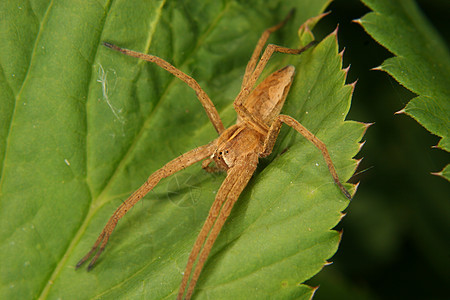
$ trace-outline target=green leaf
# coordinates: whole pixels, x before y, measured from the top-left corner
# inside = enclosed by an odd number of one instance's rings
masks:
[[[442,138],[436,146],[450,152],[450,130],[448,125],[450,120],[450,54],[442,39],[422,14],[413,0],[400,1],[380,0],[363,0],[374,12],[368,14],[359,21],[367,32],[376,40],[394,54],[395,57],[387,59],[379,68],[392,76],[401,84],[419,96],[410,101],[402,111],[413,118],[432,133]],[[448,174],[439,171],[438,174],[449,180]]]
[[[272,1],[268,6],[259,1],[195,3],[152,1],[58,1],[18,3],[10,0],[1,4],[1,101],[0,262],[0,299],[117,298],[173,299],[177,292],[190,250],[225,175],[205,173],[198,163],[163,181],[120,221],[96,267],[90,272],[74,269],[75,264],[90,248],[115,208],[152,173],[174,157],[214,139],[216,135],[194,93],[185,84],[154,65],[123,55],[101,46],[102,41],[160,56],[194,77],[211,97],[227,127],[236,120],[231,104],[238,92],[246,64],[263,29],[281,21],[292,7],[297,7],[295,17],[270,40],[289,47],[299,47],[296,31],[303,22],[323,11],[328,1]],[[331,230],[339,221],[348,202],[335,185],[319,151],[313,145],[291,130],[283,128],[274,153],[264,160],[233,210],[216,243],[201,275],[194,296],[200,299],[249,298],[272,296],[276,298],[310,298],[314,289],[301,284],[318,272],[337,249],[340,233]],[[298,69],[284,112],[295,117],[326,143],[341,179],[345,182],[354,172],[357,162],[351,159],[358,151],[365,125],[345,120],[354,86],[344,84],[346,75],[334,32],[313,49],[299,56],[276,55],[268,68],[268,72],[289,63]],[[304,27],[301,33],[302,45],[312,37]]]

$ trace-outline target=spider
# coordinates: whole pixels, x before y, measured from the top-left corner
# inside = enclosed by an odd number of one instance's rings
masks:
[[[190,254],[180,287],[177,299],[191,299],[195,286],[213,245],[237,200],[257,168],[258,160],[271,154],[273,148],[283,123],[293,128],[316,146],[321,152],[335,183],[347,198],[351,200],[351,195],[340,181],[325,144],[292,117],[280,114],[294,77],[295,70],[294,66],[287,66],[273,73],[266,78],[254,89],[255,84],[273,53],[299,54],[314,46],[316,42],[312,42],[300,49],[293,49],[271,44],[262,51],[271,33],[282,27],[290,17],[292,11],[282,22],[265,30],[261,36],[247,65],[240,91],[234,102],[234,108],[237,114],[237,123],[225,129],[217,111],[209,97],[194,79],[159,57],[129,50],[106,42],[102,43],[107,47],[127,55],[151,62],[166,70],[187,84],[194,90],[208,117],[220,137],[207,144],[196,148],[183,154],[169,162],[150,176],[144,184],[116,209],[91,249],[77,264],[77,269],[97,251],[95,255],[88,266],[88,271],[92,268],[102,252],[119,220],[141,199],[158,184],[160,180],[203,160],[202,168],[209,172],[225,171],[227,175],[219,190],[205,222],[197,238]]]

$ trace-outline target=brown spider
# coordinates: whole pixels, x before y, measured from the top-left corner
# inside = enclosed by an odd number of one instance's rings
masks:
[[[192,150],[174,159],[152,174],[142,186],[120,205],[111,217],[91,249],[77,264],[77,268],[90,258],[99,247],[97,252],[88,266],[88,271],[92,268],[105,247],[117,223],[130,209],[163,179],[203,159],[202,168],[209,172],[226,171],[227,175],[219,190],[212,206],[190,254],[178,294],[178,299],[190,299],[198,279],[212,247],[239,196],[246,186],[256,169],[259,158],[265,157],[271,154],[282,124],[292,127],[310,141],[320,150],[336,184],[349,200],[351,195],[340,182],[325,144],[292,117],[280,114],[294,77],[295,70],[294,66],[287,66],[271,74],[254,89],[255,84],[271,56],[275,52],[290,54],[300,54],[317,43],[312,42],[300,49],[292,49],[272,44],[268,45],[260,58],[261,52],[271,33],[282,27],[290,16],[289,14],[283,22],[264,31],[258,42],[246,69],[240,91],[234,102],[234,108],[237,114],[237,123],[225,129],[216,109],[208,96],[195,80],[159,57],[124,49],[109,43],[104,43],[105,46],[128,55],[155,63],[188,84],[196,93],[219,137],[210,143]],[[213,161],[216,166],[209,166]]]

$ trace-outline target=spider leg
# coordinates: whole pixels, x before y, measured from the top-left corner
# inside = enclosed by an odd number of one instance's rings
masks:
[[[245,85],[242,86],[240,91],[234,102],[234,108],[238,115],[245,121],[254,125],[255,129],[259,132],[263,134],[267,133],[269,129],[267,125],[257,118],[250,113],[246,108],[244,104],[245,100],[247,99],[255,84],[269,60],[272,55],[276,52],[288,54],[293,54],[297,55],[305,51],[313,46],[318,42],[312,41],[304,47],[299,49],[294,49],[271,44],[267,46],[258,63],[251,74],[249,75]]]
[[[293,128],[316,146],[322,153],[324,159],[333,178],[335,183],[340,189],[345,196],[350,200],[353,199],[351,195],[343,185],[340,181],[328,151],[325,144],[307,129],[303,125],[293,118],[287,115],[279,115],[275,120],[271,126],[268,133],[263,145],[263,150],[260,155],[260,157],[265,157],[271,154],[282,124],[283,123]]]
[[[206,159],[202,162],[202,167],[206,172],[210,173],[214,173],[222,171],[224,171],[216,166],[212,166],[211,168],[210,164],[214,161],[213,160],[211,157]]]
[[[177,299],[182,300],[187,285],[185,299],[190,299],[194,290],[195,286],[213,245],[239,196],[247,184],[256,169],[258,158],[257,154],[253,153],[237,162],[236,165],[229,169],[226,178],[219,191],[207,218],[196,241],[189,257]],[[198,257],[198,260],[193,273],[192,272],[194,264]],[[192,278],[188,281],[192,274]]]
[[[158,184],[160,180],[169,176],[211,155],[216,147],[216,143],[212,141],[212,143],[196,148],[174,159],[158,170],[149,176],[146,182],[137,190],[124,202],[121,204],[110,218],[99,236],[90,251],[77,263],[76,268],[78,268],[91,257],[94,252],[99,248],[96,254],[88,266],[88,270],[92,269],[95,263],[104,249],[111,235],[119,220],[141,199]]]
[[[172,74],[184,82],[195,91],[196,95],[201,103],[212,124],[216,130],[219,135],[225,130],[224,126],[216,109],[214,105],[207,94],[200,86],[196,80],[191,77],[175,67],[166,61],[156,56],[142,53],[119,47],[110,43],[104,42],[103,44],[107,47],[120,52],[129,56],[135,57],[141,59],[154,63]]]
[[[283,26],[294,13],[294,9],[292,9],[285,18],[282,22],[265,30],[258,41],[253,53],[246,67],[245,73],[241,87],[241,89],[246,85],[255,68],[263,48],[267,41],[271,33],[275,32]]]

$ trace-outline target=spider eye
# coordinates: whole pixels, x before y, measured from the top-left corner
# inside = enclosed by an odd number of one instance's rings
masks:
[[[218,155],[222,155],[222,151],[218,153],[220,154]]]

